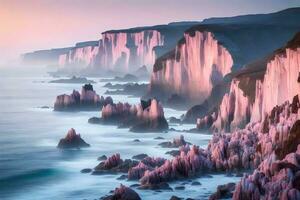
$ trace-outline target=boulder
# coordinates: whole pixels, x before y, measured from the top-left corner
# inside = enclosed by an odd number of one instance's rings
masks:
[[[76,149],[83,148],[91,146],[85,142],[81,137],[80,134],[76,134],[76,133],[75,129],[71,128],[68,132],[65,138],[64,138],[60,140],[58,145],[57,146],[58,148],[63,149],[78,148]]]

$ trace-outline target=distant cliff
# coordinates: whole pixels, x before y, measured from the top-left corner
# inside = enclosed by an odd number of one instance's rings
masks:
[[[60,71],[71,72],[81,71],[104,72],[109,71],[127,73],[133,72],[143,66],[147,67],[149,71],[152,71],[152,67],[157,57],[162,55],[173,48],[185,30],[198,22],[183,22],[181,23],[173,23],[166,25],[162,25],[147,27],[140,27],[128,29],[107,31],[102,33],[102,37],[99,41],[91,43],[91,42],[79,46],[77,45],[66,54],[62,54],[59,58]]]
[[[59,59],[60,55],[65,54],[70,50],[71,50],[71,47],[67,48],[61,48],[46,50],[40,50],[28,53],[23,54],[22,56],[22,60],[24,64],[29,65],[56,65],[56,67],[59,63]]]
[[[88,42],[84,42],[78,43],[66,53],[60,55],[58,59],[58,64],[61,69],[62,67],[64,71],[68,71],[72,72],[75,71],[79,71],[83,68],[87,67],[92,66],[94,65],[96,61],[96,57],[99,51],[99,41],[86,41]]]

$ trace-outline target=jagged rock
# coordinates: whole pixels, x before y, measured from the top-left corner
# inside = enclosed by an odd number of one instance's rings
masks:
[[[102,111],[102,115],[100,119],[96,118],[92,118],[88,121],[93,122],[97,122],[103,124],[113,124],[117,125],[122,128],[129,127],[131,132],[159,132],[168,130],[168,124],[164,116],[163,109],[161,105],[156,99],[153,99],[148,101],[141,101],[141,103],[137,105],[131,105],[127,103],[110,104],[103,107]]]
[[[208,198],[211,200],[226,199],[232,198],[232,194],[235,188],[235,183],[229,183],[224,185],[220,185],[217,187],[217,191]]]
[[[184,198],[176,197],[178,196],[173,196],[169,199],[172,200],[182,200]]]
[[[178,150],[170,150],[172,151],[168,151],[164,154],[168,154],[174,156],[174,157],[180,155],[180,151]]]
[[[95,167],[93,173],[91,174],[98,175],[109,173],[117,173],[121,172],[123,173],[127,173],[129,169],[137,165],[138,163],[138,162],[133,160],[127,159],[123,160],[121,159],[119,154],[115,154],[103,161]]]
[[[132,159],[138,160],[142,160],[147,157],[149,156],[147,154],[141,153],[143,154],[139,154],[132,157]]]
[[[103,156],[98,157],[97,161],[98,159],[98,161],[102,161],[107,159],[107,156],[105,155],[101,155]]]
[[[94,124],[98,124],[102,122],[101,119],[102,118],[97,117],[93,117],[88,119],[88,123]]]
[[[102,200],[141,200],[140,196],[133,190],[132,189],[125,186],[121,184],[119,188],[117,188],[114,190],[112,195],[104,196],[106,197],[101,197]]]
[[[132,180],[139,179],[144,176],[145,172],[148,170],[152,170],[156,167],[159,167],[164,164],[165,160],[166,159],[160,158],[145,157],[145,158],[140,161],[136,166],[129,169],[128,174],[128,179]]]
[[[57,96],[56,100],[54,104],[54,110],[57,111],[64,111],[91,110],[97,110],[101,108],[106,105],[114,103],[111,97],[107,97],[105,98],[102,96],[97,95],[95,91],[93,90],[93,86],[90,84],[86,84],[82,87],[81,94],[78,91],[74,90],[73,91],[71,95],[67,95],[65,94]]]
[[[163,147],[164,148],[177,148],[181,146],[183,146],[187,144],[191,144],[189,143],[184,140],[184,136],[182,135],[179,136],[181,137],[173,139],[173,142],[164,142],[159,144],[159,146]]]
[[[289,134],[288,133],[287,138],[284,138],[284,141],[282,145],[278,146],[276,150],[275,149],[275,153],[278,157],[278,159],[282,159],[288,154],[296,151],[297,149],[298,144],[300,144],[300,120],[297,120],[292,127]]]
[[[296,153],[291,153],[285,156],[286,157],[282,160],[273,161],[274,157],[269,157],[268,159],[261,163],[257,170],[254,171],[252,175],[245,175],[242,179],[237,185],[233,195],[233,200],[244,199],[286,199],[295,200],[300,199],[299,184],[298,186],[299,181],[300,167],[299,163],[300,157],[299,151]],[[297,148],[300,149],[300,144]]]
[[[91,146],[85,142],[81,137],[80,134],[76,134],[76,133],[75,129],[71,128],[68,132],[65,138],[61,139],[57,147],[61,149],[77,148],[81,148],[88,147]]]

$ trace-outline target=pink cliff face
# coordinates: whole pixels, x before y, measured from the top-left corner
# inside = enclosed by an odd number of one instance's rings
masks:
[[[64,54],[59,56],[59,67],[62,68],[71,68],[71,70],[75,70],[73,69],[79,70],[87,67],[91,67],[95,64],[97,57],[96,57],[99,52],[99,47],[97,46],[88,46],[84,47],[75,47],[74,49],[70,50],[68,54]]]
[[[273,59],[268,62],[263,81],[259,80],[256,81],[255,99],[253,104],[250,102],[249,97],[244,95],[242,90],[238,86],[239,80],[234,79],[231,84],[230,92],[224,96],[221,105],[220,105],[217,119],[213,125],[213,130],[224,131],[229,131],[238,128],[244,127],[247,122],[259,122],[265,119],[266,115],[277,105],[283,104],[286,100],[291,102],[294,96],[300,94],[300,84],[298,80],[300,69],[300,48],[297,49],[286,49],[284,53],[277,54]]]
[[[209,96],[213,86],[215,84],[223,78],[223,76],[230,72],[233,64],[232,58],[229,52],[222,46],[218,42],[213,36],[213,34],[209,32],[199,32],[197,31],[193,37],[188,34],[184,34],[185,43],[176,47],[175,58],[169,59],[163,61],[163,69],[153,73],[151,79],[151,85],[159,85],[163,87],[171,89],[173,93],[183,95],[192,100],[204,100]]]
[[[161,46],[164,44],[164,39],[160,32],[153,30],[146,30],[141,32],[133,33],[127,33],[123,32],[117,33],[104,33],[102,36],[103,40],[103,44],[101,44],[99,53],[100,63],[108,70],[119,70],[125,72],[131,72],[136,70],[140,67],[144,65],[148,67],[148,69],[152,67],[156,58],[154,47]]]
[[[83,69],[88,67],[106,70],[120,71],[125,73],[132,72],[145,65],[150,70],[151,70],[156,58],[154,47],[161,46],[164,44],[164,38],[161,33],[155,30],[146,30],[141,32],[131,33],[122,32],[114,33],[103,33],[98,46],[75,47],[74,49],[70,50],[68,54],[59,55],[59,66],[62,68],[66,68],[72,70],[76,69],[77,70]]]
[[[300,69],[300,47],[294,50],[290,49],[286,49],[285,54],[276,55],[275,58],[268,63],[266,73],[262,84],[262,88],[257,88],[257,90],[262,89],[264,95],[261,96],[262,99],[256,98],[259,103],[256,104],[261,103],[261,111],[260,115],[262,120],[266,113],[270,112],[273,107],[281,104],[288,100],[291,102],[294,96],[300,93],[300,83],[297,82]]]
[[[236,128],[241,128],[245,126],[248,122],[248,119],[250,115],[251,106],[250,106],[248,98],[244,95],[243,91],[239,88],[239,81],[237,80],[233,80],[231,84],[230,91],[229,93],[224,95],[223,99],[219,108],[218,117],[217,119],[211,127],[217,131],[225,130],[226,131],[234,130]]]

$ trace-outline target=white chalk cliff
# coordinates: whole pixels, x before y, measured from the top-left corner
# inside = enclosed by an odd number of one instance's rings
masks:
[[[245,95],[244,91],[239,86],[240,79],[233,79],[231,85],[230,92],[224,96],[218,112],[218,116],[212,127],[216,130],[221,131],[232,131],[237,128],[243,127],[249,122],[258,122],[264,120],[268,113],[270,113],[275,106],[280,105],[287,101],[292,102],[294,96],[300,95],[300,43],[295,44],[291,47],[289,46],[276,52],[268,62],[266,68],[263,80],[256,80],[255,93],[254,101],[250,100],[250,96]],[[299,42],[300,34],[298,33],[294,39],[289,43],[295,42]]]
[[[184,40],[178,43],[178,44],[173,55],[168,56],[164,59],[158,59],[155,64],[153,73],[151,77],[151,86],[153,91],[156,88],[161,88],[171,93],[174,93],[192,100],[203,101],[209,96],[214,85],[223,79],[226,74],[230,73],[233,65],[233,60],[230,54],[214,37],[213,33],[204,31],[205,32],[196,31],[193,35],[189,33],[184,33]]]
[[[143,66],[147,67],[151,70],[156,58],[155,48],[164,45],[164,37],[158,30],[143,30],[136,32],[130,32],[126,31],[122,32],[104,32],[102,35],[102,39],[99,39],[98,46],[90,45],[79,47],[75,47],[69,51],[69,53],[61,55],[59,58],[59,66],[62,68],[71,67],[76,70],[89,67],[103,70],[107,70],[123,72],[127,73],[132,72]]]
[[[75,70],[79,70],[83,68],[88,67],[94,66],[96,57],[99,52],[99,47],[97,46],[90,45],[86,46],[80,47],[75,47],[68,52],[67,54],[63,54],[59,56],[59,67],[68,69],[69,68],[74,71]]]

